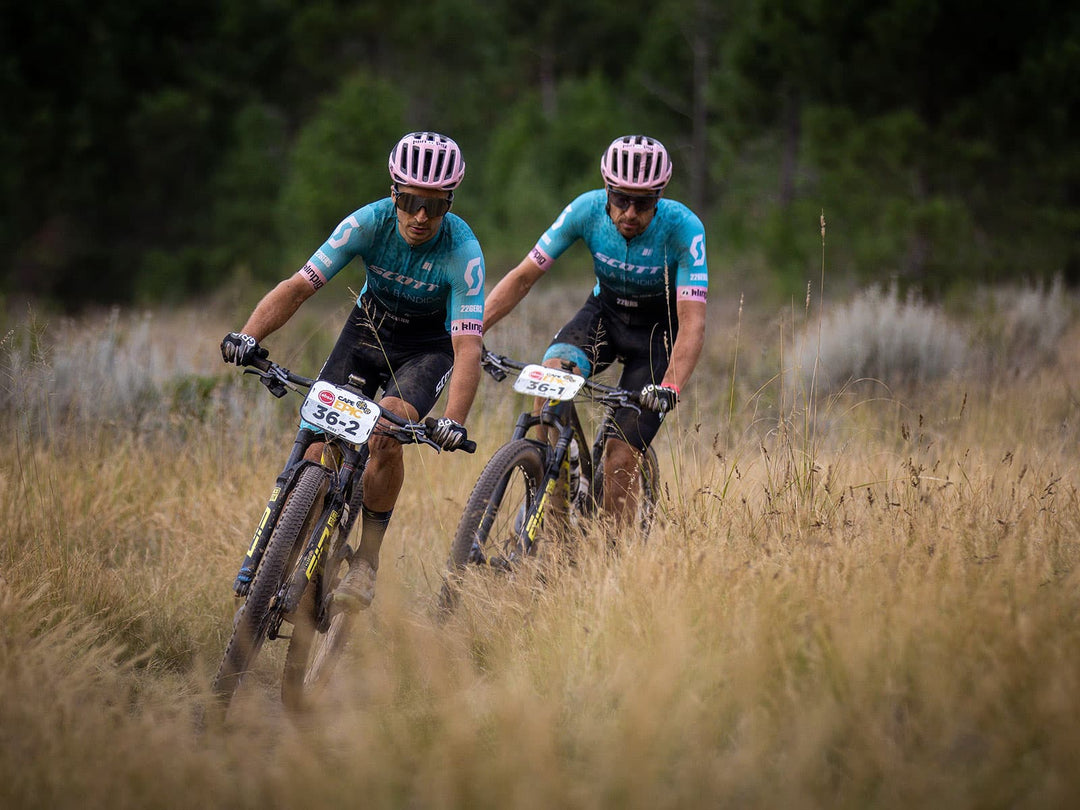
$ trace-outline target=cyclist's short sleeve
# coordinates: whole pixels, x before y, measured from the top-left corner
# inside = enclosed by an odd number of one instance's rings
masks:
[[[473,334],[482,337],[483,331],[485,266],[482,252],[478,241],[474,238],[463,243],[455,253],[447,312],[449,331],[451,335]]]
[[[706,302],[708,290],[708,272],[706,255],[704,227],[699,218],[684,205],[672,202],[674,209],[672,218],[675,223],[672,229],[672,248],[676,256],[676,268],[675,278],[677,299],[682,300],[690,300]]]
[[[588,192],[578,197],[565,207],[558,217],[540,238],[530,253],[532,258],[541,269],[545,270],[569,248],[576,240],[585,236],[587,224],[596,214],[596,192]],[[600,213],[606,216],[602,206]]]
[[[372,203],[357,210],[341,221],[320,248],[312,255],[299,272],[315,289],[319,289],[357,256],[364,256],[370,249],[378,229],[376,225],[377,211],[377,203]]]

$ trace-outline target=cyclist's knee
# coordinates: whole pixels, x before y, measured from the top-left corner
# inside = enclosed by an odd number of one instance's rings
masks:
[[[605,464],[612,469],[634,469],[642,457],[642,452],[632,445],[619,439],[609,438],[605,448]]]
[[[412,421],[417,421],[419,417],[417,410],[408,402],[397,397],[391,396],[386,396],[381,399],[378,404],[383,411],[388,411],[402,418]]]
[[[543,358],[543,365],[552,368],[564,368],[564,363],[570,363],[579,370],[582,376],[588,377],[592,369],[592,365],[585,351],[575,345],[566,343],[553,343],[547,350]]]

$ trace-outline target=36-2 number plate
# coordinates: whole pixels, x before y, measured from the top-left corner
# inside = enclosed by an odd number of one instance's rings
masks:
[[[380,408],[374,403],[325,381],[317,381],[311,388],[301,408],[301,418],[310,424],[354,444],[361,444],[366,441],[372,432],[381,414]]]
[[[573,398],[578,392],[584,383],[584,378],[570,372],[549,368],[539,365],[532,364],[523,368],[513,386],[515,391],[542,397],[552,400],[568,400]]]

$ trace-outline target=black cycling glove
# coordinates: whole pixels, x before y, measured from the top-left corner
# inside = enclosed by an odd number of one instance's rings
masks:
[[[678,400],[678,389],[673,386],[649,384],[642,389],[640,396],[640,400],[643,407],[662,414],[673,410]]]
[[[461,446],[467,439],[467,432],[464,426],[452,419],[443,416],[437,420],[431,434],[431,438],[444,450],[454,450]]]
[[[264,357],[268,356],[268,351],[260,346],[256,339],[245,333],[229,332],[221,342],[221,349],[223,360],[227,363],[232,363],[238,366],[246,366],[256,357]]]

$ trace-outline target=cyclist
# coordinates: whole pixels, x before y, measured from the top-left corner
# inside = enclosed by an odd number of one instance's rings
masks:
[[[640,134],[616,138],[603,153],[599,168],[606,188],[585,192],[568,205],[531,250],[489,293],[485,313],[485,332],[506,316],[550,267],[577,239],[583,240],[592,257],[596,283],[584,306],[555,335],[542,361],[546,367],[574,369],[588,378],[619,360],[623,365],[619,387],[640,390],[646,412],[622,409],[616,415],[616,427],[605,443],[604,468],[605,472],[604,507],[623,526],[636,512],[638,463],[658,431],[662,420],[675,406],[696,365],[703,347],[708,280],[703,223],[686,205],[662,197],[673,170],[668,152],[658,140]]]
[[[373,396],[380,385],[385,389],[379,407],[414,421],[430,411],[448,381],[445,411],[431,437],[444,449],[453,450],[468,438],[465,423],[479,383],[484,301],[484,258],[478,241],[464,220],[448,211],[466,169],[459,147],[451,138],[430,131],[405,134],[389,155],[390,196],[363,206],[345,218],[297,273],[279,283],[258,304],[241,330],[227,334],[220,345],[224,361],[241,365],[266,352],[259,343],[286,323],[302,304],[357,256],[363,261],[367,277],[357,300],[318,378],[342,385],[352,372],[366,379],[365,395]],[[334,596],[336,606],[354,610],[368,607],[373,597],[381,544],[404,479],[402,444],[375,434],[368,443],[370,458],[364,473],[360,542],[351,566]],[[307,459],[320,460],[323,442],[315,442],[307,452]]]

